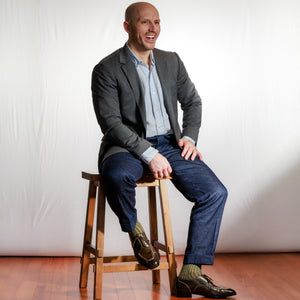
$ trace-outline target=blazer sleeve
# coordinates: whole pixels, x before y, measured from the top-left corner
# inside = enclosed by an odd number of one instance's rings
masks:
[[[177,54],[176,54],[178,62],[177,85],[177,97],[183,111],[182,136],[187,136],[193,139],[197,143],[199,131],[201,125],[202,111],[202,102],[200,97],[194,85],[190,79],[183,63]]]
[[[99,63],[94,69],[92,75],[92,92],[94,108],[98,122],[104,135],[103,140],[108,146],[118,146],[127,150],[140,158],[143,152],[151,146],[151,143],[141,137],[131,128],[123,123],[122,119],[122,115],[120,110],[119,95],[118,91],[119,87],[116,76],[109,66]]]

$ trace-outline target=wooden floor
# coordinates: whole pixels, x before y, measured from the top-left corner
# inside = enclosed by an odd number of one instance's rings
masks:
[[[204,273],[213,278],[216,284],[224,285],[234,288],[237,292],[237,296],[230,299],[253,300],[283,300],[300,299],[300,253],[284,253],[280,254],[216,254],[215,266],[204,266]],[[20,300],[31,299],[42,300],[51,299],[55,300],[78,299],[92,299],[93,275],[91,270],[90,274],[88,288],[80,290],[78,286],[80,267],[79,258],[19,257],[0,257],[0,300]],[[168,285],[168,279],[166,271],[161,271],[161,285],[151,285],[151,272],[142,271],[140,272],[116,273],[104,273],[104,284],[103,299],[134,300],[165,300],[178,299],[170,296]],[[177,261],[179,271],[182,264],[182,256],[178,256]],[[205,299],[194,295],[192,299]]]

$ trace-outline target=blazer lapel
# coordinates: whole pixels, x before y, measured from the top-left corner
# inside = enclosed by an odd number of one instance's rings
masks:
[[[121,68],[127,78],[128,81],[133,91],[135,98],[135,100],[139,109],[144,128],[146,128],[146,113],[144,99],[143,91],[141,86],[139,77],[134,64],[131,60],[129,55],[127,51],[128,51],[126,44],[121,51],[120,54],[120,58]]]

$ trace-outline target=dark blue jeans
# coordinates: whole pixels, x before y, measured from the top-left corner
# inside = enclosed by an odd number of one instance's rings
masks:
[[[173,185],[190,201],[194,203],[191,213],[186,250],[185,249],[184,263],[202,264],[209,265],[213,264],[215,247],[217,242],[220,226],[227,195],[227,190],[215,175],[205,163],[197,158],[193,161],[185,159],[181,157],[181,151],[173,135],[168,135],[164,136],[159,136],[148,139],[152,144],[161,154],[167,158],[172,168]],[[134,229],[137,219],[137,214],[135,206],[135,195],[136,181],[141,178],[144,172],[149,171],[148,166],[131,154],[126,152],[114,154],[104,160],[101,168],[101,172],[103,176],[108,203],[119,219],[122,230],[126,232],[130,232]]]

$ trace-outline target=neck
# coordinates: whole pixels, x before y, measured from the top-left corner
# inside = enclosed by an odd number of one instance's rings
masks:
[[[150,56],[151,50],[141,51],[140,51],[129,42],[128,41],[128,45],[132,51],[137,57],[148,65],[149,68],[150,66]]]

